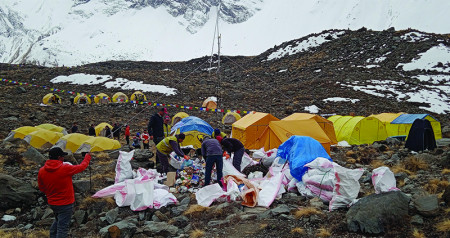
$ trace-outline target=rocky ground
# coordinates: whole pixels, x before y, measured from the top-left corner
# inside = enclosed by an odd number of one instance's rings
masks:
[[[179,204],[156,210],[133,212],[127,207],[119,209],[112,199],[93,199],[89,197],[96,191],[114,182],[114,169],[117,153],[95,153],[90,169],[74,177],[76,193],[76,206],[71,231],[73,237],[168,237],[202,237],[362,237],[368,235],[390,237],[448,237],[450,233],[450,187],[450,150],[447,138],[436,150],[416,154],[406,150],[402,143],[394,140],[346,148],[334,148],[331,155],[334,161],[348,168],[363,168],[367,170],[360,180],[361,188],[359,196],[364,203],[364,210],[359,213],[351,208],[328,212],[327,206],[320,201],[303,197],[296,193],[287,193],[268,208],[246,208],[237,203],[216,203],[209,208],[197,207],[193,194],[177,194]],[[178,95],[146,94],[151,101],[184,105],[198,106],[220,86],[219,106],[225,108],[269,112],[280,118],[294,112],[304,112],[304,106],[318,105],[321,114],[353,114],[366,116],[383,112],[429,113],[418,106],[428,106],[428,102],[418,103],[395,100],[394,96],[379,97],[356,91],[335,82],[357,82],[362,85],[374,79],[387,79],[404,83],[403,88],[427,88],[431,82],[419,82],[412,77],[426,72],[400,70],[396,65],[410,61],[419,54],[438,44],[449,44],[449,36],[429,34],[428,40],[415,42],[404,41],[399,37],[408,32],[391,30],[375,32],[362,29],[358,31],[346,31],[345,36],[305,52],[270,61],[266,60],[268,55],[295,41],[285,43],[255,57],[222,57],[219,85],[216,75],[200,69],[209,68],[208,57],[182,62],[105,62],[69,68],[63,67],[49,68],[27,65],[0,64],[0,78],[20,81],[91,94],[104,92],[110,95],[118,91],[97,85],[87,86],[67,84],[52,84],[48,81],[56,76],[81,73],[110,75],[148,83],[165,85],[178,89]],[[68,104],[68,96],[63,95],[64,105],[44,107],[38,105],[49,89],[0,82],[0,113],[1,117],[0,139],[4,139],[11,130],[21,126],[52,123],[69,128],[73,122],[78,122],[82,133],[87,133],[88,124],[104,122],[129,123],[133,131],[146,127],[149,117],[157,109],[143,105],[118,104],[77,106]],[[13,221],[0,221],[0,235],[4,237],[38,237],[48,235],[45,231],[51,223],[53,217],[43,194],[37,191],[37,170],[45,160],[45,152],[33,149],[21,141],[13,141],[0,145],[0,218],[7,214],[18,218]],[[403,191],[382,195],[374,195],[370,171],[382,165],[389,166],[395,173],[398,187]],[[198,116],[219,127],[222,113],[216,113],[185,110],[188,114]],[[353,67],[357,65],[365,65],[368,59],[383,56],[387,49],[391,56],[375,68]],[[330,97],[342,97],[360,99],[359,103],[339,102],[325,103],[321,100]],[[440,121],[447,134],[450,118],[448,114],[430,113]],[[364,232],[354,230],[354,223],[365,223]],[[171,115],[184,109],[168,108]],[[71,162],[82,160],[76,155]]]

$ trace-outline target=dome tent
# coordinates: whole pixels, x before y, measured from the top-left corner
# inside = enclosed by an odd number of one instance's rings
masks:
[[[387,132],[384,124],[378,119],[374,117],[350,116],[345,116],[336,115],[327,119],[333,122],[335,129],[336,136],[338,141],[347,141],[350,145],[371,144],[376,141],[386,140],[387,136]]]
[[[173,116],[172,119],[172,126],[174,125],[180,121],[184,118],[189,117],[189,115],[187,113],[183,112],[179,112]]]
[[[63,135],[62,133],[56,132],[51,131],[43,129],[39,129],[31,133],[24,137],[24,140],[32,146],[36,148],[43,149],[49,148],[53,146]]]
[[[214,130],[208,123],[201,119],[194,116],[190,116],[183,119],[172,127],[171,132],[172,135],[183,133],[187,136],[181,144],[182,146],[186,146],[191,145],[196,149],[200,148],[201,144],[197,137],[204,136],[210,136]]]
[[[97,94],[94,98],[94,102],[97,104],[107,104],[111,102],[111,100],[109,96],[107,94],[103,93],[101,93]]]
[[[315,114],[305,113],[294,113],[282,119],[282,121],[293,120],[301,120],[299,121],[312,119],[316,121],[316,122],[322,129],[326,134],[331,141],[331,144],[337,144],[337,140],[334,127],[332,122],[320,116]]]
[[[81,94],[77,95],[74,99],[74,104],[91,104],[91,99],[85,94]]]
[[[385,125],[388,137],[395,136],[406,136],[408,133],[411,125],[399,124],[392,124],[391,122],[395,120],[396,118],[405,113],[382,113],[380,114],[376,114],[370,115],[370,117],[374,117],[381,121],[381,122]]]
[[[241,117],[238,113],[234,112],[228,112],[223,116],[222,120],[222,124],[229,125],[230,125],[237,121],[241,119]]]
[[[402,114],[392,121],[391,124],[395,124],[402,125],[406,127],[407,127],[408,135],[412,126],[416,119],[426,119],[431,124],[434,134],[435,139],[441,139],[442,137],[441,125],[440,122],[435,119],[435,118],[428,114]]]
[[[11,131],[5,139],[4,141],[9,141],[15,138],[24,139],[24,137],[32,132],[37,131],[35,130],[40,130],[41,128],[30,126],[22,126],[24,127],[20,127]]]
[[[257,139],[265,132],[269,126],[269,121],[279,121],[279,119],[269,113],[253,112],[248,114],[243,117],[238,121],[232,124],[232,137],[240,140],[247,149],[259,149],[264,147],[265,142]]]
[[[59,95],[52,93],[48,93],[50,94],[46,94],[43,98],[43,103],[47,105],[56,104],[61,104],[61,99]]]
[[[75,153],[82,144],[91,137],[83,134],[77,133],[72,133],[64,136],[59,139],[56,143],[54,147],[58,147],[64,150],[65,151],[69,151],[73,153]]]
[[[212,109],[216,109],[217,107],[217,98],[215,97],[209,97],[207,98],[203,101],[202,106],[203,108]]]
[[[146,96],[141,92],[139,91],[134,92],[130,97],[130,100],[133,101],[135,101],[142,102],[147,100]]]
[[[49,130],[50,131],[59,132],[63,134],[63,135],[67,135],[68,134],[66,129],[62,127],[58,126],[57,126],[53,124],[45,123],[47,124],[41,124],[35,127],[37,127],[43,129]]]
[[[112,101],[116,103],[120,103],[127,102],[128,100],[128,96],[121,92],[118,92],[114,94],[112,98]]]
[[[99,124],[95,127],[96,136],[103,136],[104,138],[105,134],[105,129],[107,125],[110,129],[112,134],[112,130],[113,128],[110,124],[106,123],[101,123]]]
[[[109,150],[113,150],[120,149],[121,145],[119,141],[104,137],[90,137],[81,145],[75,153],[90,152],[95,152]]]

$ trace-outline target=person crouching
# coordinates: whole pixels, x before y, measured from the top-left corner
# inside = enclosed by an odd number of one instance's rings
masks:
[[[184,157],[184,159],[189,160],[189,156],[185,155],[181,149],[179,143],[183,142],[185,138],[185,134],[184,133],[180,133],[180,134],[174,136],[170,136],[165,138],[156,145],[156,155],[160,162],[162,167],[162,173],[167,173],[169,169],[169,165],[168,158],[169,154],[173,151],[180,157]]]

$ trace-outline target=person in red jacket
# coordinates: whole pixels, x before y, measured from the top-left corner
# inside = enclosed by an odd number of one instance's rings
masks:
[[[63,163],[65,154],[67,155],[60,147],[55,147],[49,150],[49,160],[47,160],[44,166],[40,168],[38,175],[38,182],[39,190],[45,193],[49,205],[55,215],[55,219],[50,228],[50,237],[67,237],[72,213],[73,205],[75,201],[73,185],[72,180],[72,176],[85,170],[88,166],[92,156],[89,153],[85,155],[84,159],[80,165],[74,165]]]
[[[129,146],[130,140],[130,129],[129,125],[126,125],[125,130],[125,138],[128,146]]]

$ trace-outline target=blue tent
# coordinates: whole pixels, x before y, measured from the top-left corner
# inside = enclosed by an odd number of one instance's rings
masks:
[[[210,135],[212,134],[214,130],[208,123],[201,119],[197,117],[193,116],[189,116],[189,117],[184,118],[173,126],[171,130],[171,132],[175,132],[179,128],[182,133],[190,131],[197,131]]]
[[[391,124],[413,124],[416,119],[424,119],[428,116],[429,116],[436,120],[435,118],[428,114],[402,114],[392,121]]]
[[[302,177],[307,170],[307,168],[303,166],[319,157],[322,157],[332,161],[332,160],[322,145],[316,140],[310,137],[304,136],[291,136],[289,139],[279,146],[277,156],[280,156],[281,158],[289,161],[290,172],[293,177],[300,181],[302,180]]]

